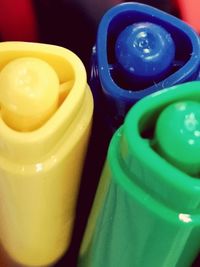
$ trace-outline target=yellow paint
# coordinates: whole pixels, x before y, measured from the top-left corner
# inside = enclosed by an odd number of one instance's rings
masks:
[[[40,126],[27,129],[14,127],[1,115],[0,120],[0,234],[2,245],[10,257],[18,263],[28,266],[42,266],[52,264],[62,256],[69,246],[75,214],[75,209],[81,174],[90,131],[93,108],[92,96],[86,81],[86,73],[83,65],[79,58],[67,49],[50,45],[16,42],[6,42],[0,44],[0,73],[13,60],[21,58],[36,58],[49,64],[51,70],[56,73],[59,81],[59,103],[63,102],[52,115],[45,118],[45,122]],[[1,114],[3,105],[8,109],[5,103],[11,103],[12,97],[5,100],[0,92]],[[44,88],[44,97],[49,87]],[[31,113],[31,102],[30,108],[25,114]],[[17,114],[12,109],[12,116]],[[53,78],[48,75],[49,81]],[[65,89],[61,88],[65,83]]]

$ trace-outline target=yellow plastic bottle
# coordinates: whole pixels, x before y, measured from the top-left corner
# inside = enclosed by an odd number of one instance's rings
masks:
[[[87,84],[85,68],[79,58],[70,51],[60,47],[42,44],[17,42],[0,43],[0,172],[0,236],[2,247],[14,262],[27,266],[45,266],[53,264],[62,256],[69,246],[75,214],[76,203],[82,169],[90,132],[93,108],[93,101],[91,93]]]

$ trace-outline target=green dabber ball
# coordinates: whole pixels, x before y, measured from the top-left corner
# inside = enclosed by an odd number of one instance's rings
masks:
[[[157,149],[160,155],[176,167],[183,171],[192,176],[197,176],[200,170],[200,103],[193,101],[186,101],[184,102],[178,102],[171,104],[164,109],[161,113],[157,121],[155,133],[156,143]]]

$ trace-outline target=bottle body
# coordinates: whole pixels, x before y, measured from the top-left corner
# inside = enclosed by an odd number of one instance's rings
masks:
[[[0,133],[2,140],[0,163],[0,173],[1,199],[0,210],[1,218],[0,229],[1,243],[3,248],[12,261],[18,264],[28,266],[43,266],[52,265],[65,253],[69,246],[75,217],[76,204],[83,165],[90,133],[92,117],[93,103],[91,92],[86,82],[86,74],[81,62],[73,53],[63,48],[47,45],[19,43],[4,43],[2,51],[18,50],[9,54],[10,56],[17,55],[30,54],[40,58],[43,57],[53,61],[52,66],[57,70],[60,82],[62,83],[66,80],[73,80],[73,84],[68,95],[52,116],[44,125],[32,132],[18,132],[12,129],[1,119]],[[68,74],[62,73],[66,64],[69,67],[65,70]]]
[[[94,204],[88,222],[79,257],[79,266],[83,267],[90,266],[99,267],[105,265],[110,267],[127,266],[160,266],[164,267],[171,266],[190,267],[199,251],[200,220],[199,211],[199,179],[191,176],[178,169],[162,157],[151,146],[152,130],[162,109],[172,102],[181,101],[187,99],[192,100],[199,99],[198,82],[177,86],[159,94],[153,94],[134,106],[130,111],[123,126],[114,134],[109,147],[106,163],[100,181]],[[148,135],[145,130],[149,130]]]

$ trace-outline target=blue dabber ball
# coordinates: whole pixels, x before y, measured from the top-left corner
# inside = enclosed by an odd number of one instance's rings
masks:
[[[137,82],[145,84],[148,83],[152,83],[160,80],[167,76],[173,64],[175,56],[175,45],[173,40],[170,34],[162,27],[153,23],[145,22],[141,22],[139,23],[135,23],[125,28],[119,35],[116,41],[115,46],[115,54],[117,62],[119,68],[122,72],[124,76],[133,82]]]

